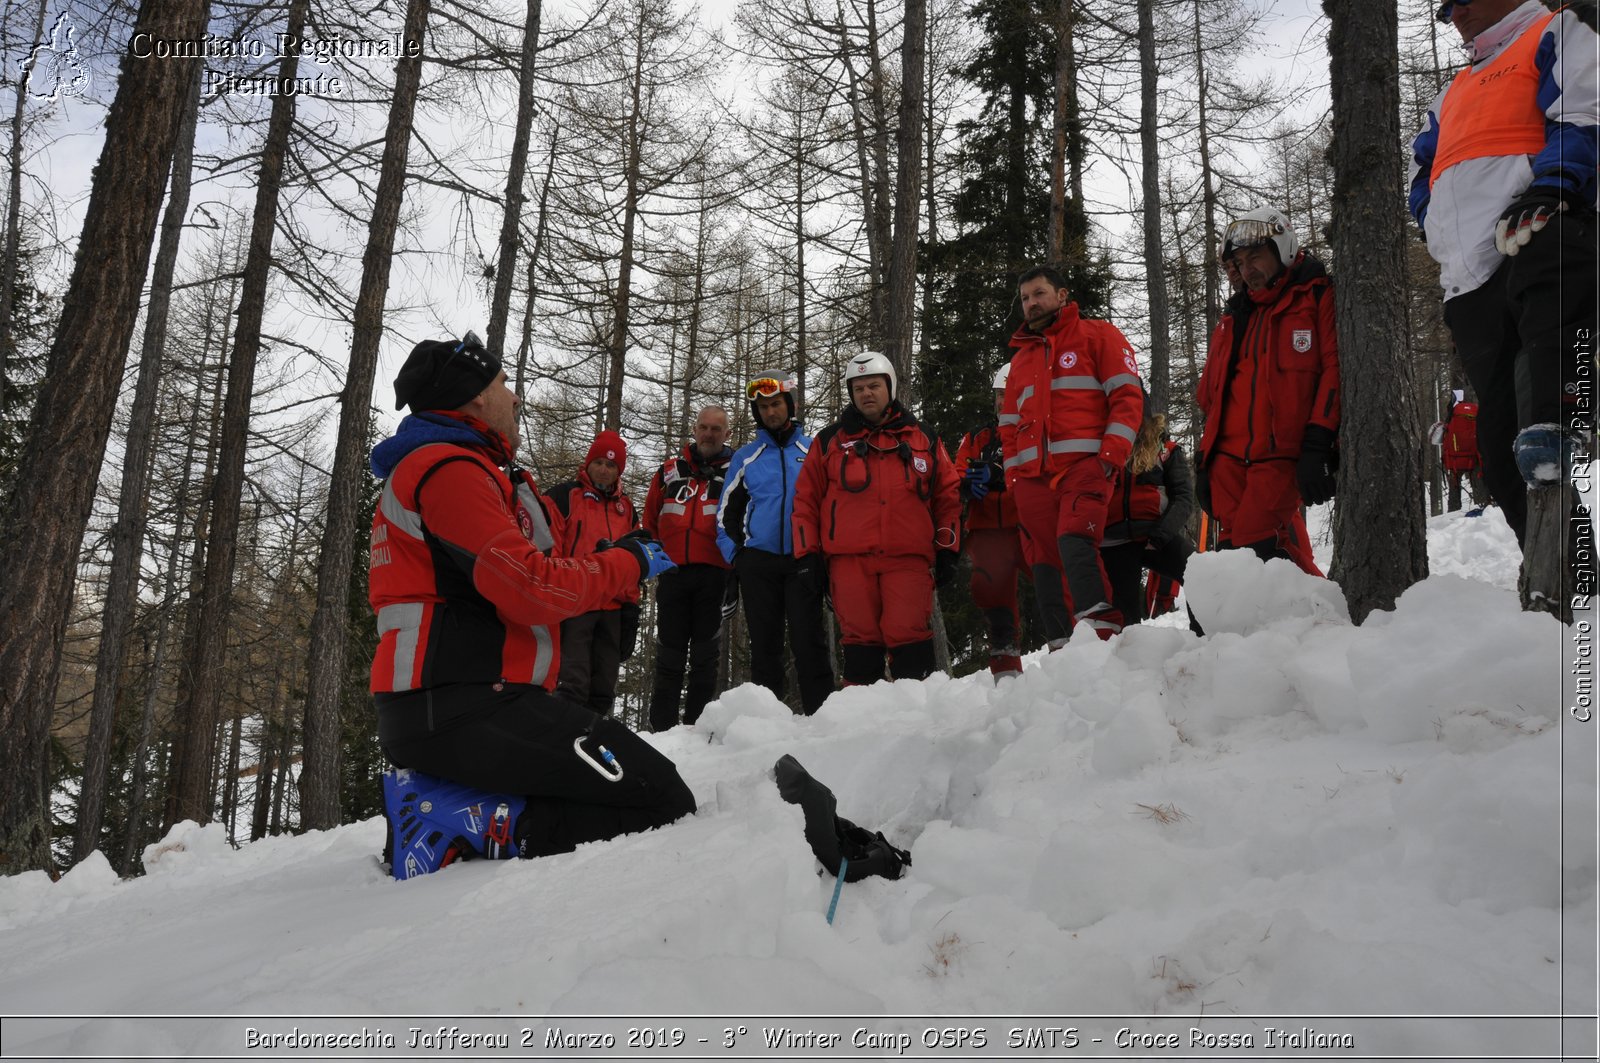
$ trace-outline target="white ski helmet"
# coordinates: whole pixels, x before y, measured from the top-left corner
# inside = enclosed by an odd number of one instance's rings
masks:
[[[892,363],[882,352],[866,351],[853,357],[847,365],[844,376],[847,393],[853,380],[869,376],[882,375],[887,377],[890,400],[895,400],[897,391],[897,377]]]
[[[1234,251],[1272,243],[1276,250],[1281,264],[1287,267],[1291,266],[1300,248],[1299,242],[1285,215],[1273,208],[1259,208],[1243,215],[1230,223],[1225,231],[1222,252],[1223,259],[1230,258]]]
[[[1008,378],[1011,366],[1009,362],[1003,364],[995,373],[993,379],[993,389],[998,391],[1006,388]]]

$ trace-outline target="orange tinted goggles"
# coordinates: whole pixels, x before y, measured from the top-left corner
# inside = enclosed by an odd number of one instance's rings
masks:
[[[750,382],[747,386],[747,397],[753,399],[760,397],[771,397],[792,390],[793,385],[791,381],[770,377],[765,377]]]

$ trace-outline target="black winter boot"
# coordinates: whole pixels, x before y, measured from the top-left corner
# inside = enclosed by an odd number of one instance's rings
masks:
[[[838,875],[842,862],[848,860],[844,878],[847,883],[875,875],[897,880],[911,864],[910,853],[891,846],[881,833],[870,832],[836,815],[836,798],[828,788],[810,776],[794,757],[786,754],[776,762],[774,770],[780,794],[785,801],[799,805],[805,816],[805,837],[818,859],[830,874]]]
[[[890,648],[890,669],[894,679],[924,679],[933,674],[937,669],[934,642],[930,639]]]
[[[847,643],[842,646],[843,656],[843,677],[845,685],[869,685],[883,679],[885,674],[885,647],[877,645],[851,644]]]

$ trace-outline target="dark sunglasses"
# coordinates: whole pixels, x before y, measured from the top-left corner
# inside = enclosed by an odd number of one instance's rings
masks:
[[[1436,17],[1439,22],[1445,23],[1449,23],[1451,19],[1452,10],[1455,6],[1459,5],[1464,7],[1469,6],[1472,0],[1446,0],[1439,7],[1436,13]]]

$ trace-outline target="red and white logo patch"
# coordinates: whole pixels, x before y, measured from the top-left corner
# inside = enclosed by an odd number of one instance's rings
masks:
[[[615,452],[612,450],[607,450],[606,453],[606,458],[610,460],[615,460],[616,456]]]
[[[925,474],[928,470],[928,464],[927,459],[919,455],[913,458],[913,464],[916,470],[920,474]]]
[[[1292,333],[1292,346],[1296,352],[1304,353],[1310,350],[1312,346],[1312,331],[1308,329],[1295,329]]]
[[[620,515],[625,515],[626,511],[626,507],[621,499],[618,499],[613,502],[614,510]]]
[[[1078,358],[1077,352],[1073,351],[1066,351],[1061,354],[1058,361],[1059,366],[1064,369],[1070,369],[1075,366]]]
[[[1124,365],[1130,373],[1137,375],[1138,369],[1136,360],[1132,352],[1125,349]]]

